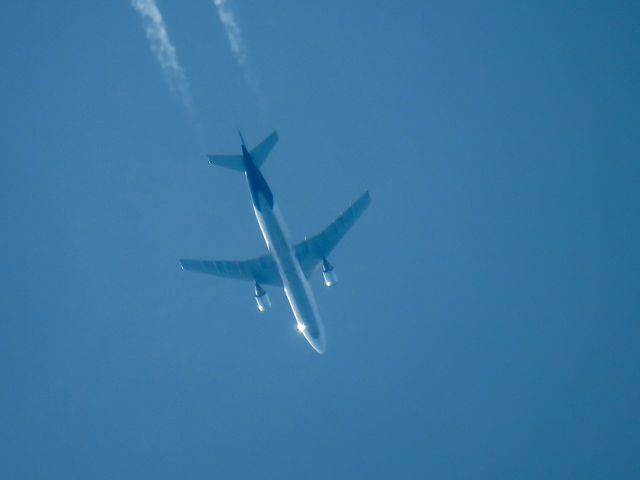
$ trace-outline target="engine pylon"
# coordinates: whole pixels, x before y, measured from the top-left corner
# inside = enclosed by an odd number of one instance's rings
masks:
[[[265,290],[256,282],[254,291],[258,310],[261,312],[265,312],[267,310],[271,307],[271,302],[269,297]]]
[[[338,282],[338,277],[333,266],[329,262],[326,258],[323,261],[322,270],[323,272],[324,282],[327,287],[335,286]]]

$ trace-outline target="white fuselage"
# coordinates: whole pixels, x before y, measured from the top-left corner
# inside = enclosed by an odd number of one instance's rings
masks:
[[[313,293],[296,256],[288,232],[280,214],[278,206],[274,203],[272,208],[260,192],[257,199],[261,208],[259,210],[254,204],[254,211],[268,249],[276,262],[282,281],[285,293],[295,317],[298,329],[304,336],[311,346],[319,353],[324,353],[325,347],[325,339],[323,327]]]

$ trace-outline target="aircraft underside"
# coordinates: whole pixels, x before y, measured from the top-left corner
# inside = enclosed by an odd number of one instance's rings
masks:
[[[272,192],[259,169],[279,138],[275,131],[260,144],[249,152],[242,140],[242,155],[209,155],[211,164],[245,173],[253,202],[255,214],[269,252],[260,257],[242,261],[223,261],[199,259],[181,259],[180,264],[184,270],[253,282],[258,311],[264,312],[270,308],[271,302],[263,286],[269,285],[282,287],[292,309],[298,329],[317,353],[324,353],[326,346],[324,330],[314,296],[307,278],[321,266],[326,286],[333,286],[338,282],[335,270],[328,260],[328,256],[370,204],[371,200],[369,193],[365,192],[333,222],[321,232],[297,244],[293,245]]]

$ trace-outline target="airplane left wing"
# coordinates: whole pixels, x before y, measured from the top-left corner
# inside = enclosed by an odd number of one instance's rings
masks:
[[[180,259],[180,266],[185,270],[228,278],[247,281],[254,281],[264,285],[283,286],[282,281],[278,271],[277,266],[272,256],[269,254],[257,258],[241,261],[225,261],[190,259]]]

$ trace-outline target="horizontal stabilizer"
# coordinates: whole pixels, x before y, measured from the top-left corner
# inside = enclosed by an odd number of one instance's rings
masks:
[[[243,159],[241,155],[208,155],[209,161],[212,165],[214,165],[238,171],[243,172],[245,171]]]
[[[249,152],[255,166],[259,168],[263,164],[278,140],[278,135],[277,131],[274,131],[256,147]],[[215,155],[208,155],[209,162],[214,165],[242,172],[246,171],[242,155]]]
[[[262,165],[277,142],[278,140],[278,135],[277,131],[274,131],[264,140],[250,152],[252,158],[254,163],[258,169]]]

